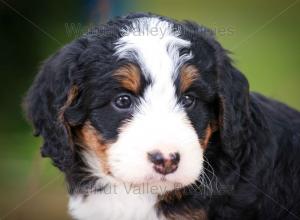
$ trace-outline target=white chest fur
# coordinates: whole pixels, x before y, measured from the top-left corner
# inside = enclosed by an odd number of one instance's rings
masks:
[[[157,198],[156,194],[147,193],[149,194],[129,192],[124,189],[117,188],[113,191],[96,193],[85,197],[81,195],[75,195],[70,197],[69,206],[69,211],[71,215],[74,219],[83,220],[120,220],[118,219],[127,220],[154,220],[163,219],[158,217],[156,212],[155,205]]]

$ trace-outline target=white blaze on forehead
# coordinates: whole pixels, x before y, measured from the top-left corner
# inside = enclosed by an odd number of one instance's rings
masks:
[[[123,36],[116,43],[116,53],[120,58],[135,59],[140,65],[144,74],[149,75],[153,79],[170,79],[180,65],[185,61],[191,58],[191,54],[186,54],[182,56],[179,55],[179,49],[190,47],[191,42],[179,38],[179,30],[175,31],[172,23],[155,18],[140,18],[133,22],[132,26],[128,27],[123,30]]]
[[[203,153],[196,132],[192,126],[184,110],[178,103],[174,81],[177,77],[179,68],[188,60],[192,58],[192,53],[186,54],[180,56],[179,52],[181,48],[189,48],[191,43],[179,37],[179,33],[175,31],[172,23],[155,18],[144,18],[135,20],[133,25],[123,30],[123,36],[116,43],[116,54],[120,59],[123,58],[137,62],[146,78],[151,79],[151,84],[146,88],[141,102],[129,123],[121,129],[117,140],[108,151],[108,160],[112,173],[117,177],[125,181],[138,183],[137,182],[159,179],[159,175],[154,172],[152,165],[147,159],[147,153],[154,150],[158,150],[167,156],[171,153],[178,152],[180,155],[180,163],[177,171],[166,176],[168,181],[189,184],[196,180],[202,169],[202,157]]]
[[[181,39],[179,36],[179,30],[175,31],[172,23],[156,18],[140,18],[133,22],[132,26],[128,27],[123,30],[123,36],[116,43],[116,54],[120,58],[132,59],[140,65],[143,74],[148,78],[150,78],[153,83],[146,91],[145,96],[145,100],[148,105],[152,102],[156,102],[158,104],[151,107],[167,104],[171,107],[175,109],[176,103],[174,80],[179,69],[183,63],[192,58],[192,53],[180,55],[179,50],[182,48],[189,48],[191,43],[189,41]]]

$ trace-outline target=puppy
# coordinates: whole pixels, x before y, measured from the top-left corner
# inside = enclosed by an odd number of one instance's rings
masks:
[[[211,31],[192,22],[181,22],[157,15],[135,13],[111,21],[94,29],[62,48],[45,62],[31,87],[25,100],[27,114],[35,129],[36,134],[43,137],[44,143],[41,149],[42,156],[51,158],[53,162],[65,175],[70,195],[69,210],[73,219],[123,219],[127,220],[158,219],[300,219],[300,113],[278,102],[250,92],[247,80],[241,72],[234,67],[227,53],[215,39]]]

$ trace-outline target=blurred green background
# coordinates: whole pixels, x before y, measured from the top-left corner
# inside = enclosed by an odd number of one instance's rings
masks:
[[[79,1],[69,0],[61,1],[57,0],[47,1],[28,0],[24,1],[6,0],[0,0],[0,71],[1,75],[0,90],[1,107],[0,122],[0,219],[69,219],[67,212],[67,196],[63,176],[53,167],[48,159],[42,159],[39,154],[40,139],[32,137],[31,129],[24,119],[20,106],[22,98],[30,85],[42,61],[64,44],[69,42],[89,27],[91,23],[103,22],[111,17],[134,11],[152,12],[180,19],[194,20],[209,27],[215,31],[217,37],[224,47],[232,51],[236,66],[248,77],[252,90],[256,91],[285,102],[295,108],[300,109],[300,61],[300,2],[293,0],[255,0],[249,1],[230,0],[226,1],[192,0],[154,0],[150,1],[134,0],[127,1],[117,0],[83,0]]]

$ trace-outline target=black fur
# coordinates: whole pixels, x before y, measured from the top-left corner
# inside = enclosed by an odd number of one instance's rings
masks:
[[[191,22],[179,22],[163,17],[159,18],[173,22],[175,28],[180,31],[181,37],[192,42],[191,50],[195,56],[190,62],[200,70],[201,76],[195,81],[190,90],[197,94],[199,101],[193,110],[187,113],[200,138],[204,136],[204,130],[209,123],[214,123],[217,128],[211,138],[205,154],[208,161],[206,174],[214,187],[209,193],[184,191],[182,199],[159,203],[159,211],[167,216],[174,214],[186,215],[186,210],[194,211],[202,208],[207,214],[208,219],[300,219],[300,113],[278,102],[250,92],[247,80],[233,65],[226,52],[214,38],[212,32]],[[120,91],[120,86],[112,77],[112,71],[128,60],[118,60],[114,55],[114,43],[120,36],[120,29],[125,25],[130,25],[132,20],[138,17],[157,16],[150,14],[131,14],[98,27],[66,46],[46,61],[26,97],[26,111],[35,128],[37,134],[43,137],[42,155],[51,158],[56,166],[65,173],[71,189],[79,185],[84,186],[92,183],[96,179],[88,178],[79,154],[80,148],[74,140],[74,130],[82,125],[86,120],[90,120],[95,127],[103,136],[105,140],[115,140],[118,135],[118,127],[132,115],[116,114],[107,103]],[[78,91],[76,98],[64,109],[63,107],[67,101],[69,92],[74,85]]]

